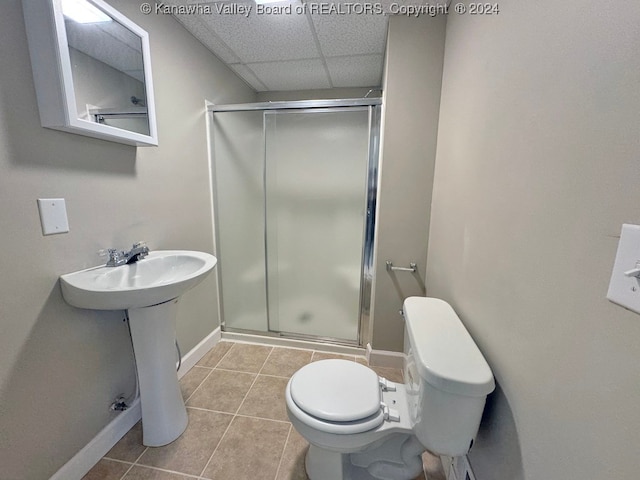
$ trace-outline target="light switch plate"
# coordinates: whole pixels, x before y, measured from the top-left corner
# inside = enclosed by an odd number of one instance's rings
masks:
[[[640,225],[623,224],[613,270],[607,295],[609,300],[622,306],[636,313],[640,313],[640,277],[633,275],[633,271],[640,267]]]
[[[43,235],[49,235],[69,232],[69,228],[65,200],[61,198],[51,198],[47,199],[37,199]]]

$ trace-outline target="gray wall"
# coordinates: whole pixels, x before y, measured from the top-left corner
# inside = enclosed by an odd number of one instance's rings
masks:
[[[0,478],[41,479],[49,477],[103,428],[112,418],[108,405],[119,393],[131,394],[134,380],[130,340],[121,312],[95,312],[72,308],[63,302],[58,283],[58,275],[101,263],[96,251],[109,246],[125,247],[136,240],[146,240],[152,249],[191,249],[213,252],[209,188],[204,99],[219,103],[254,101],[255,94],[169,16],[140,16],[137,3],[115,0],[109,2],[150,32],[160,147],[137,148],[41,128],[39,120],[20,1],[5,0],[0,18],[0,157],[0,292]],[[177,333],[184,353],[218,326],[216,307],[210,293],[215,286],[213,276],[200,287],[186,294],[180,308]],[[36,201],[40,197],[65,197],[71,230],[68,234],[42,237]]]
[[[605,299],[622,222],[640,223],[640,182],[638,128],[640,123],[639,2],[626,1],[603,8],[602,1],[576,0],[565,2],[501,2],[498,17],[450,16],[447,31],[441,108],[427,269],[427,293],[451,302],[486,356],[502,389],[492,398],[479,439],[470,455],[478,480],[638,478],[640,459],[635,450],[640,443],[640,384],[638,370],[640,355],[640,318]]]
[[[376,274],[373,290],[373,349],[403,351],[403,323],[399,314],[404,298],[411,295],[424,295],[424,277],[427,249],[430,207],[435,157],[445,36],[445,17],[416,17],[396,16],[390,18],[383,83],[384,88],[381,153],[382,157],[379,184],[375,270]],[[387,259],[399,266],[408,266],[411,261],[418,264],[418,273],[387,273],[386,266]]]

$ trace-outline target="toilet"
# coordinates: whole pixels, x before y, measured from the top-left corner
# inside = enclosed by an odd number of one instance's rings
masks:
[[[310,444],[304,463],[310,480],[412,480],[422,472],[421,454],[426,450],[439,455],[458,456],[468,452],[477,433],[487,395],[495,389],[493,374],[482,354],[450,305],[441,299],[422,297],[408,297],[403,304],[405,323],[404,346],[404,384],[395,384],[379,376],[371,369],[355,362],[337,359],[323,360],[306,365],[292,376],[286,388],[286,403],[288,416],[294,427]]]

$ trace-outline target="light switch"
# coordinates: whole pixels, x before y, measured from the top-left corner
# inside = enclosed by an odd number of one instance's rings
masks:
[[[607,295],[609,300],[622,306],[636,313],[640,313],[640,225],[623,224],[613,270]]]
[[[37,199],[43,235],[49,235],[69,232],[69,228],[65,200],[61,198],[56,198],[52,199]]]

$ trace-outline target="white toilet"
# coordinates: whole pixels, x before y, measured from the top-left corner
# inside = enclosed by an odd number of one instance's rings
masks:
[[[410,297],[404,303],[405,332],[404,347],[404,384],[394,384],[380,377],[371,369],[358,363],[337,359],[314,362],[298,370],[291,378],[286,389],[287,413],[294,427],[311,444],[306,458],[306,469],[310,480],[412,480],[422,472],[421,453],[427,450],[440,455],[456,456],[466,454],[471,446],[477,432],[487,396],[495,387],[492,373],[482,354],[449,304],[436,298]]]

